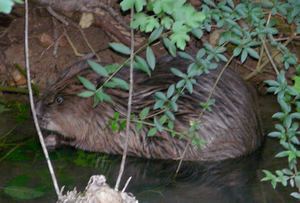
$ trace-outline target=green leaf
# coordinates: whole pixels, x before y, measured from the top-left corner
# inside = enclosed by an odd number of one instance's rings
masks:
[[[131,51],[130,48],[129,48],[123,44],[121,43],[110,43],[109,46],[114,50],[119,53],[127,55],[130,55]]]
[[[108,77],[108,73],[104,67],[97,63],[93,61],[89,60],[88,59],[88,63],[93,70],[98,74],[101,76],[106,77]]]
[[[9,14],[11,11],[14,4],[14,1],[10,0],[0,0],[0,13],[3,12],[1,13]]]
[[[125,80],[118,78],[115,77],[111,80],[114,84],[115,82],[116,87],[118,87],[125,90],[129,90],[129,85]]]
[[[260,58],[259,57],[259,55],[256,50],[255,50],[251,48],[247,48],[247,52],[248,52],[250,56],[256,59]]]
[[[173,42],[179,49],[184,50],[187,42],[188,41],[190,40],[190,35],[189,37],[188,33],[190,30],[191,29],[184,25],[183,24],[182,22],[175,22],[172,27],[172,30],[173,32],[170,37],[172,43]]]
[[[194,93],[193,92],[193,85],[191,81],[189,80],[187,80],[186,83],[186,87],[190,94]]]
[[[185,52],[179,51],[178,54],[181,58],[189,60],[194,61],[194,58],[192,56]]]
[[[156,92],[155,95],[155,97],[159,99],[159,100],[166,101],[167,99],[166,95],[164,93],[160,92]]]
[[[293,80],[294,78],[294,86],[293,86],[295,90],[299,93],[300,93],[300,76],[294,76]]]
[[[159,38],[163,30],[163,27],[158,27],[160,28],[155,29],[151,34],[148,40],[148,42],[149,44],[153,42]]]
[[[246,49],[243,49],[241,56],[241,62],[244,63],[248,55],[248,53]]]
[[[152,128],[148,131],[147,136],[149,137],[153,136],[157,133],[157,129],[156,128]]]
[[[300,199],[300,193],[298,192],[294,192],[290,194],[291,196],[297,199]]]
[[[139,118],[142,120],[143,120],[148,116],[150,109],[149,107],[145,107],[139,114]]]
[[[94,91],[96,90],[96,87],[92,82],[85,78],[81,76],[78,76],[78,78],[80,81],[84,86],[86,88],[89,90]]]
[[[132,8],[133,7],[136,0],[123,0],[120,4],[122,11],[126,11]]]
[[[135,8],[137,12],[141,12],[143,9],[143,8],[146,4],[146,0],[135,0]]]
[[[138,69],[146,73],[150,76],[151,76],[151,72],[149,67],[146,62],[143,58],[139,56],[135,56],[135,63],[134,68]]]
[[[87,98],[93,96],[95,93],[91,91],[84,91],[82,92],[78,94],[76,94],[80,97]]]
[[[137,131],[139,131],[143,128],[143,124],[141,123],[136,123],[136,127]]]
[[[199,39],[203,36],[203,31],[201,29],[197,28],[193,29],[191,30],[193,31],[191,31],[194,36]]]
[[[284,157],[289,156],[289,153],[291,152],[287,151],[283,151],[278,153],[274,156],[277,158],[281,158]]]
[[[165,113],[173,122],[175,119],[175,118],[174,114],[170,111],[166,111]]]
[[[116,63],[114,64],[110,64],[105,66],[105,70],[106,70],[108,74],[111,74],[117,71],[120,67],[120,65]]]
[[[156,59],[154,54],[151,48],[151,47],[148,46],[146,50],[146,58],[149,65],[152,70],[154,70],[156,62]]]
[[[163,17],[161,21],[161,25],[165,28],[169,30],[172,26],[173,22],[174,22],[173,19],[168,16],[164,16],[166,17]]]
[[[101,101],[108,102],[112,102],[112,100],[110,96],[110,95],[107,94],[101,90],[102,91],[97,91],[95,94],[96,97]]]
[[[162,107],[163,107],[164,103],[164,101],[162,100],[157,100],[159,101],[155,101],[157,102],[155,103],[153,108],[154,110],[159,109]]]
[[[174,94],[175,90],[175,85],[173,84],[170,86],[169,87],[167,91],[167,98],[169,98]]]
[[[35,188],[33,188],[22,186],[8,186],[4,188],[4,193],[16,199],[23,200],[29,200],[37,198],[42,196],[45,194],[44,192],[39,190]]]
[[[159,121],[158,121],[156,117],[154,119],[154,124],[156,128],[159,132],[162,132],[163,131],[163,127]]]
[[[167,38],[163,38],[163,41],[164,45],[167,49],[170,54],[174,57],[176,57],[176,46]]]
[[[298,175],[293,179],[295,179],[295,183],[298,189],[299,187],[300,189],[300,176]]]
[[[182,73],[179,69],[175,68],[171,68],[171,72],[175,75],[179,77],[184,78],[186,77],[186,74]]]
[[[240,54],[242,50],[240,47],[236,47],[233,52],[233,55],[236,56],[240,55]]]

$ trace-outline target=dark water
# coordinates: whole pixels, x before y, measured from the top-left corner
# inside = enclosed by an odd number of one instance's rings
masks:
[[[178,176],[174,178],[177,162],[169,161],[154,161],[132,158],[128,159],[122,185],[132,175],[132,179],[127,190],[135,195],[140,202],[151,203],[238,203],[280,203],[285,202],[292,203],[297,201],[290,197],[291,190],[280,185],[274,191],[269,182],[261,182],[260,180],[263,176],[262,169],[274,171],[288,166],[286,160],[273,158],[276,153],[280,151],[280,146],[275,140],[267,139],[263,147],[252,155],[234,160],[215,163],[184,163]],[[55,202],[56,198],[51,182],[46,163],[42,154],[32,123],[28,121],[19,122],[14,113],[8,112],[0,115],[0,202]],[[93,153],[89,153],[69,148],[64,148],[50,153],[60,186],[65,185],[68,190],[76,186],[80,191],[84,188],[91,175],[102,174],[106,176],[111,186],[113,186],[119,170],[120,157]],[[269,118],[276,109],[271,97],[265,97],[259,100],[263,109],[262,118],[266,131],[272,129],[272,123]],[[34,195],[41,196],[31,200],[20,200],[12,197],[21,190],[28,193],[28,187]]]

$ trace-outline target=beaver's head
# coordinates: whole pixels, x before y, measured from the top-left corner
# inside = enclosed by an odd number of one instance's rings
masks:
[[[90,99],[86,99],[76,96],[77,93],[80,92],[79,88],[71,89],[67,88],[68,91],[59,91],[55,93],[53,92],[47,94],[40,99],[36,104],[37,108],[37,113],[40,123],[41,128],[58,136],[69,140],[73,140],[78,138],[84,134],[88,131],[87,127],[89,126],[91,116],[87,114],[93,113],[92,103]],[[54,145],[54,143],[49,142],[49,146]]]

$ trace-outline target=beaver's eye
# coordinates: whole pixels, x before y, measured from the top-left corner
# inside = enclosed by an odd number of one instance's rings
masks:
[[[57,96],[55,100],[57,104],[62,104],[64,100],[62,96]]]

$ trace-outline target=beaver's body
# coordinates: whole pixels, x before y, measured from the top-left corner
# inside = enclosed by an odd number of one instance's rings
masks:
[[[79,98],[76,94],[84,90],[74,75],[73,79],[68,78],[51,87],[45,98],[38,103],[38,110],[42,128],[52,131],[59,137],[67,138],[67,144],[86,150],[117,154],[122,154],[125,132],[113,133],[109,126],[109,122],[115,112],[120,112],[120,115],[126,115],[128,93],[118,89],[106,90],[112,97],[114,104],[102,103],[95,108],[92,107],[92,99]],[[211,112],[206,111],[201,120],[201,126],[196,135],[204,138],[205,144],[200,150],[198,146],[189,145],[184,160],[196,160],[211,161],[237,157],[250,153],[260,145],[262,138],[261,130],[254,99],[247,86],[241,78],[228,68],[222,76],[215,90],[212,98],[216,100]],[[145,125],[141,131],[137,132],[133,122],[131,127],[128,150],[128,155],[156,159],[179,159],[182,154],[187,143],[187,138],[175,138],[166,132],[159,132],[153,137],[146,137],[149,127]],[[133,102],[132,106],[133,112],[137,114],[146,106],[153,107],[154,101],[154,93],[158,91],[166,92],[169,85],[175,83],[180,79],[171,73],[169,67],[175,67],[184,71],[188,64],[179,59],[159,64],[151,78],[143,74],[135,72],[135,80]],[[194,85],[194,91],[192,95],[187,93],[178,100],[178,112],[176,112],[175,131],[186,132],[190,126],[190,121],[198,119],[202,109],[199,104],[206,101],[220,70],[220,69],[196,78],[199,85]],[[101,78],[94,73],[90,73],[85,76],[92,80]],[[64,101],[60,105],[54,101],[56,96],[62,96]],[[123,75],[129,70],[125,70],[117,76],[126,79]]]

